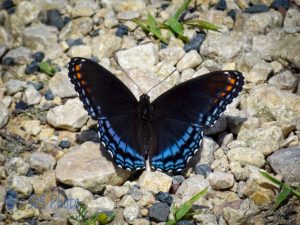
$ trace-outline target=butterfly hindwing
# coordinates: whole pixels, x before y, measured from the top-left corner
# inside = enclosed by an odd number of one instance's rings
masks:
[[[139,125],[136,121],[138,101],[127,87],[116,77],[107,70],[93,61],[84,58],[76,57],[69,62],[69,77],[79,95],[79,97],[83,103],[85,108],[93,119],[98,120],[98,131],[100,139],[102,143],[114,159],[117,165],[120,167],[131,170],[141,169],[145,167],[144,154],[138,151],[143,148],[141,148],[138,135],[140,134],[135,131],[139,130]]]
[[[226,108],[239,93],[242,89],[244,82],[244,78],[242,74],[236,71],[216,71],[187,81],[171,89],[160,96],[152,103],[153,111],[153,124],[158,124],[153,126],[153,138],[154,142],[149,154],[151,165],[154,169],[165,171],[179,171],[183,169],[192,155],[198,150],[203,135],[202,130],[212,126]]]

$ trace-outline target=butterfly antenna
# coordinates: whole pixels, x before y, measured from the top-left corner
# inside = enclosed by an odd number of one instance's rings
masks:
[[[157,84],[155,85],[148,91],[145,93],[147,94],[152,90],[163,82],[171,76],[176,70],[175,68],[171,73]]]
[[[137,83],[131,78],[128,74],[122,67],[119,63],[117,59],[115,54],[113,54],[114,59],[117,64],[125,74],[138,88],[141,92],[142,93],[144,93]]]

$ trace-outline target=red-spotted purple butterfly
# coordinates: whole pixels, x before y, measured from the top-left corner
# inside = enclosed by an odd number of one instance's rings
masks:
[[[243,75],[236,71],[215,71],[184,82],[172,88],[161,95],[152,102],[147,94],[141,95],[138,101],[133,94],[116,76],[95,62],[86,58],[75,57],[69,61],[69,76],[79,96],[90,116],[98,122],[98,131],[101,142],[114,159],[119,167],[130,170],[145,169],[145,159],[149,158],[151,166],[155,170],[171,172],[184,170],[188,160],[198,151],[203,135],[203,130],[212,126],[226,107],[241,92],[244,81]]]

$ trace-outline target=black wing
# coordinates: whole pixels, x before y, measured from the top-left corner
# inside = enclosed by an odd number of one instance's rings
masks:
[[[138,134],[139,126],[137,118],[137,109],[138,101],[129,89],[116,77],[110,72],[92,60],[76,57],[70,60],[69,65],[69,76],[85,108],[93,119],[98,120],[98,131],[101,142],[106,148],[112,156],[119,167],[134,170],[145,168],[144,154],[138,151],[143,147],[140,146]]]
[[[240,92],[244,83],[244,77],[240,72],[234,71],[216,71],[198,77],[185,82],[171,89],[160,96],[152,103],[153,109],[153,121],[152,130],[154,143],[149,155],[152,168],[164,171],[180,171],[185,167],[188,161],[195,153],[198,149],[203,136],[203,130],[212,126],[226,107]]]

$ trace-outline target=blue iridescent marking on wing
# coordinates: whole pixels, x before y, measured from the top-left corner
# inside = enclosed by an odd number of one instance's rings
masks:
[[[114,159],[117,165],[122,168],[130,170],[134,170],[143,169],[145,166],[144,157],[140,154],[130,146],[123,141],[118,134],[117,135],[111,125],[107,119],[103,118],[104,119],[98,120],[98,123],[99,137],[102,143]]]

